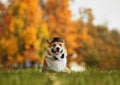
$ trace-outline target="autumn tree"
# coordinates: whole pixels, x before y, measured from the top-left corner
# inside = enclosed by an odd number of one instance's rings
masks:
[[[5,23],[7,23],[7,30],[3,32],[5,32],[5,36],[1,41],[3,42],[1,42],[4,48],[4,49],[1,48],[2,51],[4,51],[5,55],[0,55],[4,58],[6,58],[6,61],[9,62],[13,63],[20,62],[20,63],[25,61],[29,59],[29,60],[36,61],[36,60],[39,61],[43,59],[41,59],[44,55],[44,51],[46,47],[46,44],[42,45],[42,43],[46,42],[46,38],[47,39],[49,35],[48,36],[47,26],[45,22],[41,20],[42,16],[42,12],[38,3],[38,0],[31,1],[29,0],[13,0],[10,4],[8,8],[7,7],[6,12],[4,16]]]
[[[44,9],[43,9],[45,17],[44,18],[46,21],[48,25],[48,28],[50,35],[51,38],[55,36],[58,36],[64,39],[66,43],[66,45],[68,49],[68,55],[72,55],[75,51],[75,49],[77,46],[76,42],[77,38],[77,34],[76,33],[77,31],[74,25],[74,24],[71,19],[71,13],[68,7],[69,7],[69,1],[67,0],[47,0],[46,4],[44,5]]]
[[[82,41],[82,46],[81,46],[79,51],[80,53],[84,58],[84,60],[88,66],[95,66],[102,69],[119,69],[120,65],[118,62],[119,62],[120,58],[118,57],[120,52],[119,45],[118,43],[120,42],[119,36],[119,32],[114,30],[113,31],[109,31],[107,26],[103,25],[101,25],[95,26],[93,23],[93,19],[95,19],[91,17],[93,17],[92,12],[91,10],[87,9],[87,11],[83,11],[84,14],[85,12],[88,18],[88,22],[87,23],[83,23],[86,25],[88,37],[83,43]]]

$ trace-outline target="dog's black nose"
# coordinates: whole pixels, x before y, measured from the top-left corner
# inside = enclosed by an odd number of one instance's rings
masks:
[[[58,51],[61,49],[58,47],[55,49]]]

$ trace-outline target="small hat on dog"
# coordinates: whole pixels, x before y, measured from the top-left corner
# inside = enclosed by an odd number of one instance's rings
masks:
[[[54,37],[52,41],[51,42],[51,43],[56,42],[63,42],[63,40],[62,39],[58,37]]]

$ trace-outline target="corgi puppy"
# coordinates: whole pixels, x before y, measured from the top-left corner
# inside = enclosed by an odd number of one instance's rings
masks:
[[[49,46],[48,47],[46,51],[46,55],[44,59],[43,70],[44,71],[49,70],[57,72],[61,72],[64,71],[65,67],[66,69],[67,59],[67,52],[65,46],[65,44],[61,38],[57,37],[55,37],[55,39],[54,37],[52,41],[48,41]]]

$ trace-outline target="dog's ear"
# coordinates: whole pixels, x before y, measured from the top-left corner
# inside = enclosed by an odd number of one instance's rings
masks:
[[[52,42],[49,40],[47,40],[48,44],[50,44]]]

